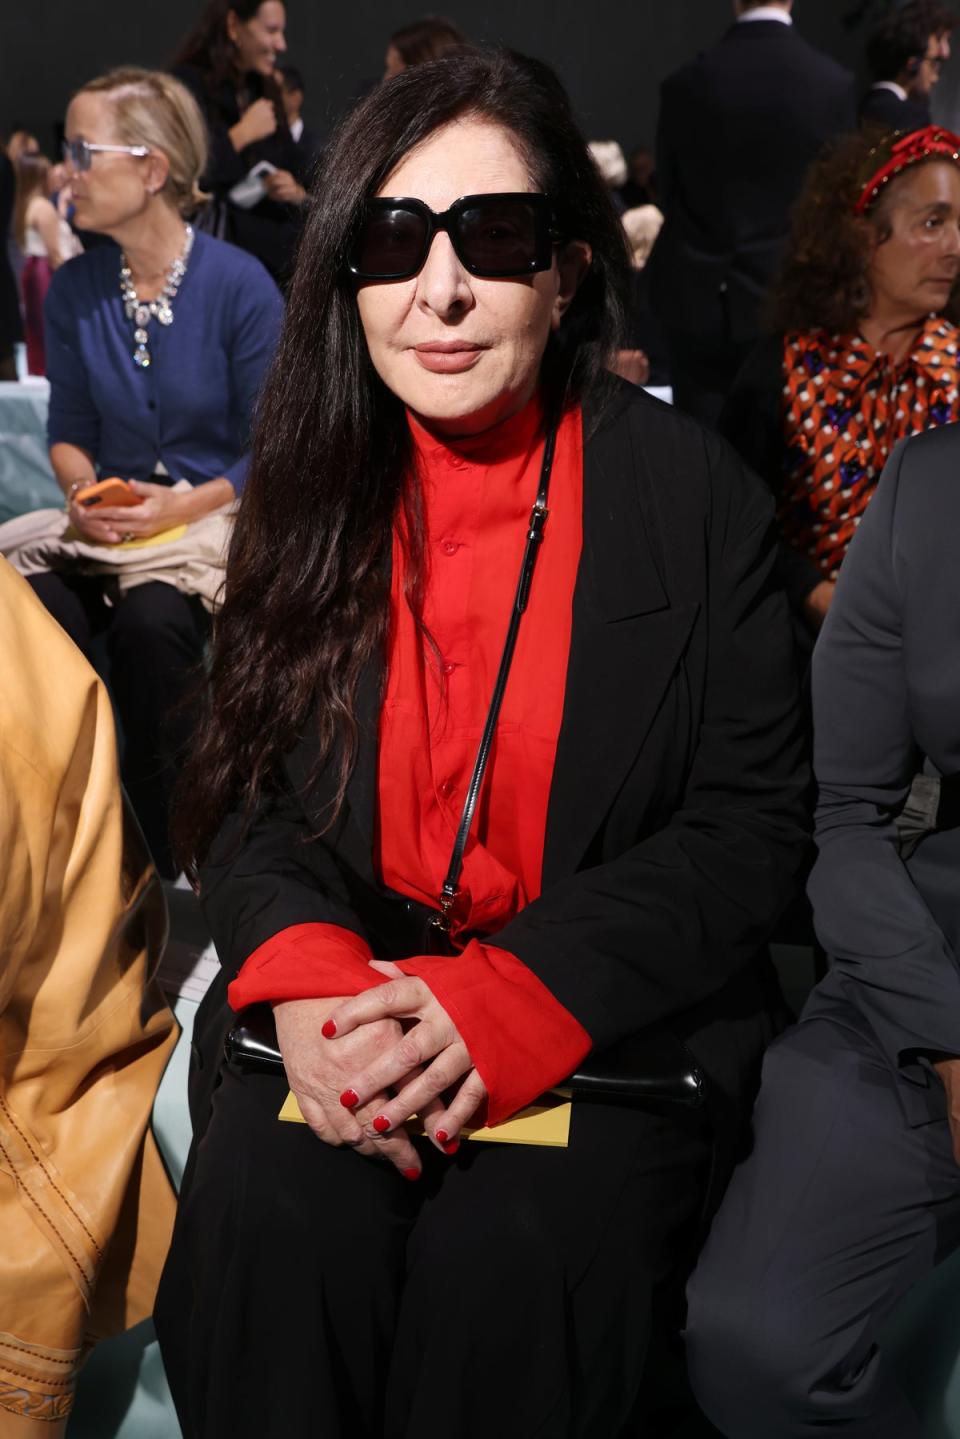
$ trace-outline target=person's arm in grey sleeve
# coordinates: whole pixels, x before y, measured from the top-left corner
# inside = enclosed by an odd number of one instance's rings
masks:
[[[904,803],[920,761],[911,725],[902,636],[906,567],[898,536],[898,505],[904,473],[912,467],[911,441],[895,450],[843,565],[835,597],[815,651],[812,670],[816,777],[819,789],[816,823],[817,860],[809,884],[817,935],[833,965],[841,971],[888,1058],[911,1078],[927,1081],[917,1055],[956,1054],[960,1048],[960,965],[898,852],[894,815]],[[939,523],[931,510],[928,524]]]

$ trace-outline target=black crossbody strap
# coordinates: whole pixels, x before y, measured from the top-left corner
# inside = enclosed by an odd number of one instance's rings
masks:
[[[489,709],[480,742],[445,880],[439,897],[440,913],[430,922],[446,932],[449,928],[450,914],[456,899],[466,846],[478,802],[515,649],[521,618],[527,606],[534,567],[548,516],[547,499],[555,449],[556,429],[551,425],[546,436],[538,492],[531,514],[524,552],[509,624]]]

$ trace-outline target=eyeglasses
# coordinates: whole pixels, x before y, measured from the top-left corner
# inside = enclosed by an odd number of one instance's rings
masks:
[[[554,224],[552,200],[542,193],[487,193],[462,197],[442,213],[436,213],[420,200],[407,198],[375,198],[368,201],[350,249],[347,264],[348,272],[362,280],[397,280],[411,278],[422,269],[437,231],[447,232],[459,261],[473,275],[486,278],[506,278],[550,269],[554,246],[561,238]]]
[[[142,145],[124,145],[92,144],[84,140],[65,141],[62,147],[63,158],[74,170],[82,172],[90,169],[93,154],[106,152],[127,154],[139,158],[144,157],[151,153],[149,147]]]

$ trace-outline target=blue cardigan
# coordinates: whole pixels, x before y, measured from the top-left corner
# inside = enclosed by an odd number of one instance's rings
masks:
[[[47,372],[51,387],[48,429],[48,443],[68,442],[91,453],[100,475],[148,480],[161,462],[173,480],[185,478],[194,484],[225,475],[239,492],[246,477],[249,434],[257,397],[279,333],[284,309],[279,291],[261,264],[246,252],[197,232],[187,271],[173,305],[174,323],[166,328],[153,319],[149,327],[150,368],[134,365],[134,324],[124,313],[119,281],[120,253],[113,245],[94,248],[61,267],[54,276],[45,304]]]

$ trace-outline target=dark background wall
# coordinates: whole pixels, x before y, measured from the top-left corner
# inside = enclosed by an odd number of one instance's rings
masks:
[[[288,52],[305,74],[309,90],[308,119],[322,133],[364,85],[380,75],[387,39],[394,29],[425,12],[445,13],[477,40],[503,42],[546,59],[557,68],[571,93],[589,138],[618,138],[625,147],[654,138],[658,84],[667,73],[721,35],[732,15],[732,0],[484,0],[481,6],[457,0],[411,0],[288,0]],[[93,75],[123,62],[160,66],[167,62],[199,9],[197,0],[0,0],[0,132],[23,126],[37,133],[45,147],[53,147],[53,128],[71,91]],[[853,67],[862,43],[861,32],[846,29],[842,20],[856,0],[796,0],[797,25],[811,41]]]

